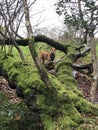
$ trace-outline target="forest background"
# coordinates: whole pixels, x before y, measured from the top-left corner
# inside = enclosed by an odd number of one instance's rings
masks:
[[[98,106],[95,103],[95,97],[98,84],[98,66],[96,48],[96,42],[95,34],[97,33],[98,17],[97,4],[98,4],[96,0],[86,1],[81,0],[73,1],[64,1],[58,0],[57,5],[56,12],[60,15],[64,15],[64,23],[66,26],[66,30],[63,31],[59,29],[59,35],[58,33],[58,29],[54,28],[50,31],[51,37],[43,36],[40,31],[36,32],[32,26],[30,19],[30,8],[34,5],[37,0],[34,0],[31,4],[28,0],[18,1],[9,1],[5,0],[0,3],[0,14],[1,19],[0,34],[1,52],[0,69],[0,73],[8,80],[10,87],[15,88],[17,95],[21,97],[24,101],[19,104],[13,104],[6,99],[5,95],[1,94],[1,102],[2,100],[1,109],[1,129],[8,129],[12,127],[15,129],[23,129],[24,126],[28,129],[47,129],[49,130],[54,129],[58,130],[71,129],[83,129],[86,127],[86,129],[97,129]],[[79,66],[74,64],[79,58],[87,55],[91,49],[91,53],[88,62],[89,63],[85,63],[86,68],[92,79],[91,88],[90,90],[91,102],[89,102],[84,99],[82,94],[77,88],[75,79],[72,76],[72,69],[74,68],[79,70]],[[38,41],[42,46],[42,42],[49,44],[46,48],[52,46],[56,48],[58,52],[57,53],[60,62],[53,64],[53,68],[57,75],[50,75],[45,68],[50,65],[49,63],[44,66],[39,62],[38,57]],[[18,34],[18,30],[20,27],[20,23],[25,19],[25,26],[27,30],[27,35],[24,40],[24,38]],[[30,53],[27,52],[27,48],[23,49],[18,45],[28,46]],[[14,49],[14,46],[17,50],[20,57],[15,57],[17,56]],[[27,53],[27,56],[24,55],[23,50]],[[54,34],[55,31],[57,34],[55,37]],[[33,57],[29,60],[29,56]],[[83,69],[84,65],[80,68]],[[69,8],[70,11],[66,10]],[[28,120],[27,123],[24,121]],[[30,124],[30,127],[27,126]],[[6,48],[6,44],[8,45]],[[86,121],[88,124],[86,125]],[[89,122],[92,121],[93,123]]]

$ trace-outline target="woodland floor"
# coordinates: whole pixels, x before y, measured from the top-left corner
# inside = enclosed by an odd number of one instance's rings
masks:
[[[0,91],[3,91],[7,96],[11,102],[16,103],[18,103],[22,100],[18,97],[17,96],[15,90],[16,89],[11,89],[7,81],[1,76],[0,77]]]
[[[77,72],[78,74],[76,81],[77,79],[77,86],[80,91],[82,91],[83,95],[86,100],[90,101],[90,95],[91,81],[92,81],[91,77],[87,75],[84,73]],[[98,87],[96,93],[95,103],[98,104]]]

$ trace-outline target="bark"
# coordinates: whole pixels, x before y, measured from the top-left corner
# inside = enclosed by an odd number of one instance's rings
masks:
[[[94,42],[94,38],[92,35],[91,40],[91,57],[92,55],[91,59],[92,57],[93,69],[93,78],[90,92],[91,102],[94,103],[95,103],[95,100],[96,90],[98,86],[98,65],[97,61],[96,48],[96,43]]]
[[[76,47],[76,51],[77,49],[80,53],[82,51],[80,50],[86,46],[82,45],[78,47]]]
[[[22,51],[18,45],[15,40],[16,39],[13,33],[12,31],[12,33],[11,40],[9,41],[10,44],[10,41],[12,42],[12,45],[10,49],[9,50],[9,54],[12,53],[12,52],[13,47],[14,45],[17,50],[19,54],[22,61],[26,60],[25,59],[25,58]]]
[[[75,54],[75,62],[78,58],[86,56],[91,49],[89,46],[88,48],[87,48],[83,51],[81,51]]]
[[[87,70],[88,72],[86,73],[90,74],[94,71],[93,70],[92,66],[93,68],[92,63],[88,63],[90,64],[79,65],[75,64],[72,65],[72,68],[79,71],[82,70]]]
[[[40,62],[39,62],[36,50],[34,46],[35,40],[34,36],[33,38],[33,33],[30,21],[29,16],[29,11],[27,3],[27,0],[23,0],[24,10],[26,25],[26,27],[28,32],[29,40],[29,47],[32,57],[37,68],[40,76],[42,80],[45,84],[48,89],[51,85],[52,87],[52,84],[49,79],[48,75],[46,71]]]
[[[35,40],[35,42],[43,42],[48,44],[49,45],[54,47],[58,50],[60,50],[67,54],[67,51],[68,45],[64,44],[66,45],[64,45],[50,38],[43,35],[39,35],[37,36],[33,36]],[[17,44],[23,46],[28,46],[29,39],[16,39]],[[8,45],[9,45],[9,40],[11,39],[7,38],[5,41],[5,44]],[[0,39],[1,44],[2,43],[2,39]],[[12,44],[11,42],[10,44]]]
[[[67,54],[67,51],[68,45],[64,45],[56,41],[55,41],[52,39],[42,35],[37,35],[39,36],[35,36],[35,42],[39,42],[38,41],[47,43],[47,44],[52,46],[59,50],[60,50]]]
[[[14,45],[19,53],[21,60],[24,61],[25,59],[25,58],[22,51],[17,44],[15,40],[15,42]]]

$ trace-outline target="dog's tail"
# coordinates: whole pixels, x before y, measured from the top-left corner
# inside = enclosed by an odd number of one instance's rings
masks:
[[[39,46],[39,52],[42,52],[42,47],[43,49],[42,45],[40,48]]]

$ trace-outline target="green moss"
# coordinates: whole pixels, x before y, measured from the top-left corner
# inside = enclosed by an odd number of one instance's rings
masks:
[[[66,91],[65,86],[55,79],[54,79],[52,83],[54,84],[55,88],[56,89],[52,90],[52,93],[48,91],[46,91],[46,95],[40,94],[42,95],[38,95],[37,99],[37,103],[40,107],[41,108],[43,109],[45,114],[48,116],[51,116],[49,117],[50,121],[48,122],[53,122],[52,120],[55,120],[55,122],[59,122],[60,129],[63,130],[69,128],[71,129],[73,127],[79,126],[77,125],[83,120],[81,114],[75,109],[71,99],[69,95],[70,95],[68,91]],[[43,122],[45,123],[44,125],[48,127],[49,124],[47,124],[46,117]],[[56,93],[57,91],[57,95]],[[57,127],[56,125],[55,127]],[[51,118],[52,116],[52,119]],[[53,126],[53,123],[52,124]]]
[[[55,122],[50,116],[45,114],[41,114],[41,118],[44,125],[44,130],[55,130],[56,126]]]
[[[57,64],[57,68],[58,72],[59,72],[66,69],[66,70],[70,70],[71,68],[70,67],[72,66],[72,62],[68,60],[67,62],[67,59]]]
[[[84,129],[89,130],[87,129],[92,130],[97,130],[98,128],[98,121],[95,119],[98,117],[95,117],[90,114],[88,117],[88,115],[84,117],[85,123],[80,125],[77,129],[78,130],[86,130]]]
[[[82,98],[78,99],[80,100],[75,101],[75,103],[74,103],[76,108],[77,108],[79,112],[84,113],[92,113],[94,115],[98,115],[98,109],[97,111],[98,107],[97,106],[92,104],[88,101],[87,101]]]
[[[16,80],[16,77],[20,74],[17,70],[13,68],[14,69],[11,69],[8,73],[8,74],[10,78],[10,80],[14,80],[12,81]]]
[[[24,94],[27,94],[31,93],[31,89],[29,88],[27,88],[24,92]]]
[[[78,128],[76,129],[79,130],[96,130],[92,128],[94,127],[90,124],[89,125],[87,124],[83,124]]]
[[[40,109],[40,115],[42,122],[43,125],[44,123],[44,130],[53,130],[57,129],[62,130],[70,130],[78,128],[82,128],[84,126],[82,126],[84,119],[82,115],[84,113],[91,113],[97,115],[98,115],[98,107],[93,105],[85,100],[84,100],[82,95],[80,91],[77,88],[77,84],[75,80],[72,76],[72,70],[71,66],[72,64],[72,60],[70,59],[74,58],[69,54],[69,58],[65,59],[67,60],[62,61],[57,64],[57,71],[58,71],[56,76],[53,76],[49,74],[49,78],[52,84],[51,88],[47,88],[40,78],[38,71],[34,64],[31,64],[31,62],[25,61],[26,62],[22,62],[16,57],[8,57],[4,59],[0,57],[0,65],[8,75],[9,79],[16,82],[18,87],[22,88],[25,95],[30,96],[34,96],[34,98],[31,98],[28,103],[34,108],[38,108],[39,111]]]
[[[58,122],[60,122],[60,124],[59,125],[61,130],[67,129],[65,130],[71,130],[71,129],[76,127],[77,125],[77,123],[73,121],[70,117],[71,116],[66,116],[65,118],[61,118],[63,117],[59,118]]]
[[[68,129],[66,130],[71,130],[71,129],[76,127],[83,121],[82,117],[74,107],[72,103],[70,104],[68,103],[64,104],[66,105],[62,104],[62,110],[64,110],[57,115],[59,115],[57,121],[59,125],[60,129],[61,130]],[[64,107],[65,109],[66,110],[63,109]]]

